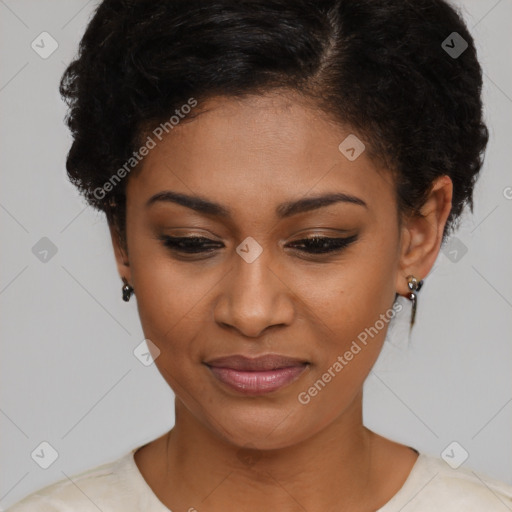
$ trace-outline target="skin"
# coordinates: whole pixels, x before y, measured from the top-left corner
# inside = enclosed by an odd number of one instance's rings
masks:
[[[348,161],[337,148],[351,130],[335,123],[289,90],[238,99],[221,97],[208,100],[204,113],[175,127],[146,157],[142,165],[127,180],[127,231],[126,246],[111,232],[119,273],[134,287],[143,332],[161,351],[154,363],[175,393],[175,426],[168,433],[139,449],[134,456],[140,471],[161,502],[173,511],[206,510],[215,512],[228,510],[277,511],[370,511],[382,506],[400,489],[417,459],[416,452],[366,429],[362,422],[362,386],[381,350],[388,324],[305,406],[298,401],[298,393],[308,390],[366,328],[372,326],[393,304],[395,293],[408,294],[406,276],[426,277],[439,252],[444,227],[451,207],[452,181],[446,176],[437,179],[420,215],[399,220],[393,179],[363,152],[355,161]],[[214,378],[202,361],[234,354],[254,356],[270,353],[302,358],[311,363],[299,379],[273,393],[249,397],[230,390]],[[367,206],[342,202],[281,219],[275,215],[276,206],[284,202],[335,191],[361,198]],[[144,205],[152,195],[167,190],[203,197],[230,209],[233,217],[226,219],[165,201]],[[202,236],[221,243],[213,253],[186,258],[167,248],[158,236]],[[331,237],[358,235],[357,240],[336,254],[311,255],[289,245],[314,234]],[[235,250],[250,235],[264,250],[256,260],[248,264]]]

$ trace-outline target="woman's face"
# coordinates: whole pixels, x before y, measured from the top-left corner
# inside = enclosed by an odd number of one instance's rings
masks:
[[[394,314],[392,307],[398,282],[404,279],[400,272],[400,235],[392,180],[387,172],[380,172],[350,139],[338,149],[350,133],[297,101],[293,95],[264,95],[241,100],[220,97],[208,102],[206,112],[175,127],[161,142],[153,135],[156,145],[146,156],[142,168],[127,179],[127,241],[129,265],[123,273],[134,287],[144,334],[160,351],[155,363],[176,394],[178,407],[185,407],[195,419],[228,441],[241,446],[249,443],[258,448],[278,448],[304,441],[354,409],[365,379],[381,350],[389,320]],[[222,357],[237,355],[253,358],[266,354],[280,355],[297,360],[292,368],[257,373],[214,369],[206,363]],[[150,200],[165,191],[180,194],[219,206],[194,208],[172,201],[170,195]],[[339,250],[314,254],[322,245],[303,241],[314,236],[336,239],[328,243]],[[203,246],[193,241],[181,245],[165,237],[201,237]],[[320,204],[309,200],[338,193],[341,200]]]

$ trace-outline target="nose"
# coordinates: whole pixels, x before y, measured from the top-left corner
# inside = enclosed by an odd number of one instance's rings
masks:
[[[241,334],[248,337],[258,337],[266,329],[272,326],[281,326],[290,325],[294,316],[293,295],[292,286],[277,265],[270,265],[264,251],[256,260],[249,263],[237,255],[234,260],[234,266],[222,282],[222,291],[215,305],[214,318],[219,325],[228,326],[235,329]]]

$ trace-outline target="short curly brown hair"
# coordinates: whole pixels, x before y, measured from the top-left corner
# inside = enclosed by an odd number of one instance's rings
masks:
[[[444,0],[104,0],[98,7],[81,40],[78,57],[66,68],[59,89],[70,108],[67,118],[74,140],[67,158],[67,174],[92,206],[106,213],[110,224],[114,224],[125,239],[125,180],[108,194],[96,192],[130,159],[140,143],[144,127],[159,123],[192,97],[200,103],[214,96],[241,96],[286,87],[313,99],[318,107],[360,135],[372,155],[385,163],[395,176],[399,211],[418,212],[436,178],[446,173],[454,183],[453,205],[445,230],[445,238],[466,205],[473,209],[473,187],[483,162],[483,154],[488,141],[488,131],[483,119],[481,98],[482,74],[473,40],[460,14]],[[457,46],[459,56],[448,50]]]

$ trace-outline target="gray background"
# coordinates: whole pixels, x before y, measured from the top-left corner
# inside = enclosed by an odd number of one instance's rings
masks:
[[[173,425],[173,394],[154,366],[145,367],[132,353],[143,339],[134,300],[124,304],[105,219],[84,204],[65,176],[65,157],[71,140],[63,121],[65,107],[58,94],[58,80],[74,53],[96,1],[0,0],[1,67],[0,72],[0,138],[2,142],[0,204],[2,262],[0,268],[1,346],[1,463],[0,502],[4,509],[38,488],[114,459],[164,433]],[[406,338],[407,310],[392,328],[384,350],[366,383],[364,413],[367,426],[386,436],[438,457],[455,440],[470,454],[463,466],[512,484],[512,423],[511,262],[512,202],[511,145],[512,76],[510,63],[512,0],[458,0],[475,40],[485,73],[484,100],[491,137],[484,169],[476,190],[474,215],[466,215],[458,232],[442,252],[420,295],[418,318],[410,343]],[[47,469],[42,469],[30,455],[45,440],[58,451],[58,459]],[[44,30],[58,42],[58,49],[45,60],[30,47]],[[32,249],[44,236],[51,240],[58,252],[41,262]]]

